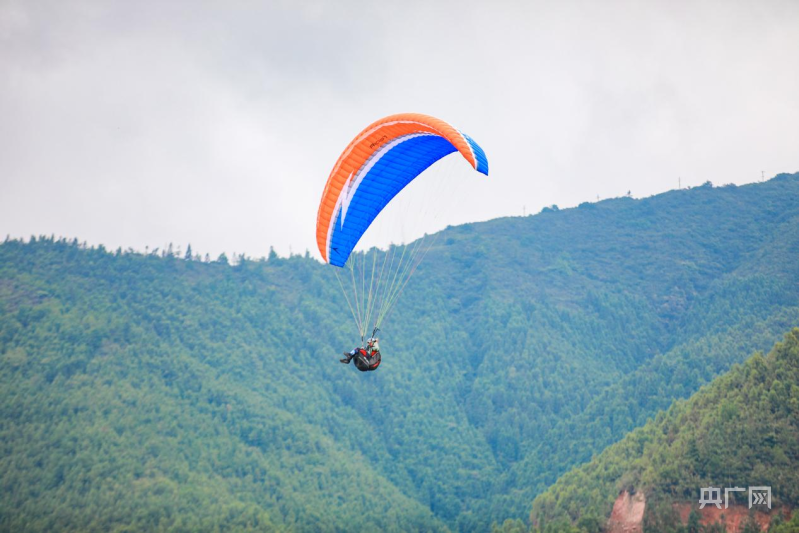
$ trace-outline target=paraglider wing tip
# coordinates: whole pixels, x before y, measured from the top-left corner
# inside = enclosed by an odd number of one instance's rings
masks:
[[[483,150],[471,137],[464,133],[460,132],[461,134],[467,142],[474,158],[474,167],[476,171],[485,175],[488,176],[488,170],[489,170],[487,158]]]

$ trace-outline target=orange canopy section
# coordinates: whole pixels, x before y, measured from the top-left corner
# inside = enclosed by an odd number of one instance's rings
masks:
[[[374,164],[394,148],[405,140],[420,136],[434,136],[445,139],[478,171],[487,174],[487,162],[481,149],[471,139],[443,120],[422,114],[404,113],[389,116],[372,123],[353,139],[341,155],[332,170],[325,186],[318,212],[317,223],[317,242],[321,255],[326,262],[330,262],[329,258],[332,227],[341,210],[342,201],[348,204],[354,194],[353,185],[357,188],[363,179],[362,174],[367,174]],[[347,185],[346,194],[341,195]]]

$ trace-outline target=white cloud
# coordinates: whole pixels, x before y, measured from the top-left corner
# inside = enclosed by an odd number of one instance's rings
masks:
[[[490,186],[480,183],[477,198],[462,201],[455,215],[460,221],[531,212],[554,203],[564,206],[632,191],[638,197],[673,188],[679,175],[685,184],[747,182],[779,172],[799,170],[799,71],[799,4],[792,2],[405,2],[398,4],[355,2],[210,3],[184,2],[6,2],[0,5],[0,231],[15,236],[55,233],[113,246],[162,246],[169,241],[215,255],[222,251],[263,255],[271,244],[281,252],[315,250],[315,216],[321,189],[340,151],[363,126],[386,114],[411,110],[436,115],[461,127],[486,148],[491,168]]]

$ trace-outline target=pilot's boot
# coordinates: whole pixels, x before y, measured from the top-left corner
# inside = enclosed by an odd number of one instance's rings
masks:
[[[345,356],[345,358],[340,359],[340,362],[345,364],[349,364],[351,360],[354,356],[352,355],[348,352],[343,352],[343,353]]]

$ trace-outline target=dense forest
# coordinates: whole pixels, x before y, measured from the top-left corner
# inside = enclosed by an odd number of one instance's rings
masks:
[[[699,487],[746,487],[754,485],[771,487],[773,507],[795,507],[799,502],[799,327],[790,333],[765,357],[759,353],[702,389],[687,401],[678,401],[672,407],[603,452],[589,463],[566,474],[534,501],[531,520],[542,531],[568,531],[573,524],[604,524],[610,515],[614,500],[620,491],[643,492],[647,495],[647,512],[644,519],[645,531],[688,532],[675,515],[672,503],[686,501],[696,505]],[[799,513],[795,513],[795,530],[799,532]],[[574,531],[591,531],[591,527],[575,527]]]
[[[13,531],[212,530],[390,531],[487,530],[492,522],[528,515],[532,500],[574,466],[582,464],[680,398],[685,398],[754,352],[767,349],[799,321],[799,174],[783,174],[762,184],[681,189],[640,200],[625,197],[567,209],[448,228],[438,237],[382,333],[383,364],[377,372],[362,374],[336,360],[358,340],[331,268],[305,256],[203,260],[191,253],[112,251],[61,238],[37,237],[0,243],[0,492],[0,528]]]

